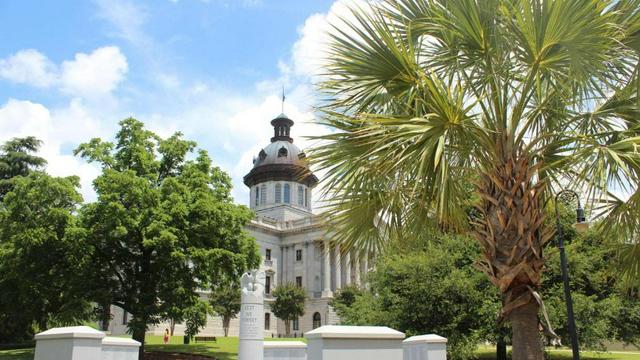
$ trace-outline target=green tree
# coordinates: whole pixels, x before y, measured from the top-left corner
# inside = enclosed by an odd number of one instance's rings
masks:
[[[43,142],[32,136],[21,138],[14,138],[4,143],[0,148],[0,200],[12,189],[12,178],[19,176],[26,176],[32,171],[39,170],[46,165],[46,160],[32,153],[36,153]]]
[[[227,338],[231,319],[236,317],[241,308],[241,290],[236,281],[231,283],[224,283],[212,288],[209,301],[213,311],[215,313],[222,318],[224,335]]]
[[[230,177],[217,167],[212,166],[212,161],[204,150],[199,150],[193,159],[188,158],[197,146],[194,142],[185,140],[177,133],[165,139],[145,129],[140,121],[130,118],[121,121],[115,144],[97,138],[79,146],[74,152],[88,160],[102,164],[102,173],[93,183],[98,196],[97,201],[83,206],[81,213],[82,224],[86,230],[95,264],[94,278],[90,282],[98,303],[110,302],[133,315],[127,326],[135,339],[143,343],[147,327],[179,309],[184,309],[195,304],[197,300],[197,290],[215,285],[219,279],[239,277],[245,270],[256,267],[259,261],[257,246],[244,230],[244,226],[252,217],[251,211],[243,206],[235,205],[230,194],[231,184]],[[142,360],[144,350],[141,346],[140,356]]]
[[[612,270],[611,264],[614,260],[615,254],[610,245],[594,231],[590,231],[585,234],[577,234],[572,228],[571,223],[575,218],[573,213],[565,210],[562,217],[563,231],[567,236],[565,240],[565,247],[568,257],[571,275],[570,280],[579,343],[582,348],[605,350],[606,342],[619,341],[626,343],[637,343],[640,338],[640,318],[636,315],[640,313],[640,299],[633,297],[624,289],[624,285]],[[543,276],[543,294],[552,325],[556,333],[567,343],[569,339],[567,324],[566,304],[563,293],[563,287],[559,256],[559,251],[555,248],[548,248],[546,270]]]
[[[355,325],[379,325],[390,326],[404,332],[409,336],[435,333],[448,339],[448,358],[457,359],[468,359],[473,357],[476,347],[481,341],[492,338],[496,327],[496,314],[499,307],[499,297],[485,276],[475,270],[474,261],[478,258],[479,249],[470,237],[442,235],[436,237],[426,246],[405,246],[389,250],[388,254],[377,260],[375,269],[368,276],[370,291],[347,289],[333,300],[333,305],[344,324]]]
[[[272,294],[275,298],[275,300],[271,305],[271,310],[276,317],[284,321],[285,325],[285,332],[287,337],[290,335],[290,325],[291,321],[304,315],[304,305],[306,297],[306,292],[303,288],[298,286],[293,283],[287,283],[276,286]]]
[[[12,190],[5,195],[0,208],[0,339],[14,341],[28,339],[37,330],[43,331],[52,326],[70,324],[89,319],[92,307],[84,293],[81,274],[85,272],[88,261],[83,231],[77,227],[75,213],[82,199],[77,190],[80,180],[76,177],[58,178],[39,172],[33,172],[26,176],[19,176],[12,179]]]
[[[459,229],[467,225],[465,181],[478,176],[474,186],[480,198],[472,229],[484,255],[480,267],[500,291],[503,299],[501,314],[513,327],[513,359],[544,359],[538,327],[538,295],[544,263],[543,248],[553,235],[553,229],[544,223],[547,201],[558,187],[571,186],[588,194],[588,204],[608,198],[609,188],[630,189],[634,192],[629,201],[614,199],[602,203],[605,229],[618,230],[613,238],[634,241],[638,226],[640,166],[639,105],[640,2],[636,0],[535,0],[385,0],[354,10],[332,34],[322,83],[324,111],[321,122],[332,130],[316,139],[320,145],[311,153],[319,170],[327,170],[328,214],[344,248],[355,247],[368,250],[389,239],[418,235],[434,217],[441,228]]]
[[[202,328],[206,325],[207,319],[207,315],[211,313],[212,309],[208,303],[199,299],[195,303],[195,304],[189,307],[184,310],[183,318],[185,322],[185,335],[189,337],[190,339],[197,335]]]

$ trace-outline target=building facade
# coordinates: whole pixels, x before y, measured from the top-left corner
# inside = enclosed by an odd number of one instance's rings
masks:
[[[359,285],[368,266],[366,257],[340,251],[339,247],[330,244],[326,227],[319,216],[312,213],[312,192],[319,179],[308,168],[305,154],[294,144],[290,134],[294,122],[282,113],[270,122],[275,131],[270,143],[254,158],[252,170],[242,179],[250,191],[250,206],[257,215],[246,227],[246,231],[256,239],[262,258],[260,269],[266,273],[265,296],[265,337],[275,337],[285,334],[284,321],[278,319],[270,312],[270,304],[275,300],[271,294],[278,284],[293,283],[306,289],[305,314],[297,320],[292,321],[291,333],[298,336],[322,325],[337,324],[339,320],[329,303],[335,291],[345,285],[354,284]],[[112,307],[113,318],[108,329],[113,334],[125,333],[128,314],[118,307]],[[206,327],[199,334],[205,336],[223,336],[221,317],[209,316]],[[231,320],[229,336],[238,336],[238,319]],[[150,334],[162,334],[169,324],[163,323],[149,330]],[[177,323],[174,334],[183,335],[184,326]],[[204,292],[200,295],[205,298],[209,295]]]

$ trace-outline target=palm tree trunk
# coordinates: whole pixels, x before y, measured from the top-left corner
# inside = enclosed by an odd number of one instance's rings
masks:
[[[538,312],[540,297],[537,291],[540,285],[544,261],[542,255],[544,244],[552,238],[553,230],[546,227],[544,223],[545,217],[542,201],[545,183],[535,181],[539,164],[534,164],[530,156],[519,149],[513,149],[513,144],[507,135],[497,136],[495,152],[496,163],[494,169],[486,169],[477,186],[482,201],[478,208],[482,214],[475,224],[475,236],[483,249],[483,258],[478,265],[503,294],[503,306],[500,313],[501,318],[510,320],[513,332],[513,360],[531,359],[543,360],[538,323]]]
[[[538,360],[544,358],[544,354],[540,334],[538,323],[538,313],[539,307],[535,304],[528,304],[528,305],[520,307],[513,311],[510,316],[510,320],[513,332],[512,344],[513,342],[512,360]]]

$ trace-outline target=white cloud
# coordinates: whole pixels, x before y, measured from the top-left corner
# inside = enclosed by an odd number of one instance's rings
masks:
[[[83,53],[76,53],[74,60],[65,61],[58,67],[43,54],[33,49],[22,50],[4,59],[0,59],[0,77],[12,82],[45,88],[56,87],[63,92],[76,97],[89,98],[109,94],[123,81],[128,70],[127,59],[117,46],[107,46],[96,49],[89,54]]]
[[[96,165],[90,164],[72,154],[71,149],[92,137],[104,136],[108,131],[102,128],[98,120],[89,116],[90,111],[84,107],[78,100],[73,100],[66,108],[50,110],[41,104],[22,100],[10,99],[0,107],[0,144],[14,137],[34,136],[43,141],[43,145],[38,154],[47,160],[47,172],[54,176],[63,176],[78,175],[81,180],[81,192],[85,200],[91,201],[95,199],[95,194],[92,188],[92,181],[99,175],[100,171]]]
[[[34,49],[24,49],[5,59],[0,59],[0,77],[16,83],[21,83],[43,88],[49,87],[54,84],[56,80],[56,67],[46,56]]]
[[[119,48],[115,46],[100,47],[89,54],[79,53],[75,55],[75,59],[71,61],[64,61],[62,64],[62,70],[60,78],[60,82],[62,90],[67,93],[78,96],[89,97],[106,94],[114,90],[121,81],[123,81],[128,69],[126,57],[121,53]]]
[[[352,9],[362,9],[365,11],[371,9],[371,4],[378,0],[339,0],[334,2],[327,13],[314,14],[308,17],[303,25],[298,29],[299,37],[292,49],[292,57],[293,69],[298,76],[306,76],[311,77],[314,81],[323,71],[323,66],[328,53],[328,46],[330,38],[330,33],[334,31],[334,27],[338,28],[342,31],[352,36],[357,36],[355,31],[345,24],[345,21],[352,23],[356,23],[356,19],[353,15]]]

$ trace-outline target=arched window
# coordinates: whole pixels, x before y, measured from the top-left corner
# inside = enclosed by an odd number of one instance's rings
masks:
[[[304,202],[304,190],[302,185],[298,185],[297,198],[297,203],[299,206],[303,206]]]
[[[267,193],[266,190],[266,184],[262,184],[261,186],[261,190],[260,191],[262,195],[260,199],[260,204],[264,205],[266,202]]]
[[[278,157],[286,157],[288,155],[288,151],[284,146],[280,148],[278,152]]]
[[[313,314],[313,329],[315,329],[321,326],[321,317],[320,313],[317,312]]]
[[[260,188],[261,187],[257,186],[255,188],[255,206],[258,206],[260,202]]]
[[[275,187],[275,203],[281,203],[282,192],[282,188],[281,184],[276,184]]]
[[[284,203],[290,203],[290,185],[288,184],[284,184]]]

